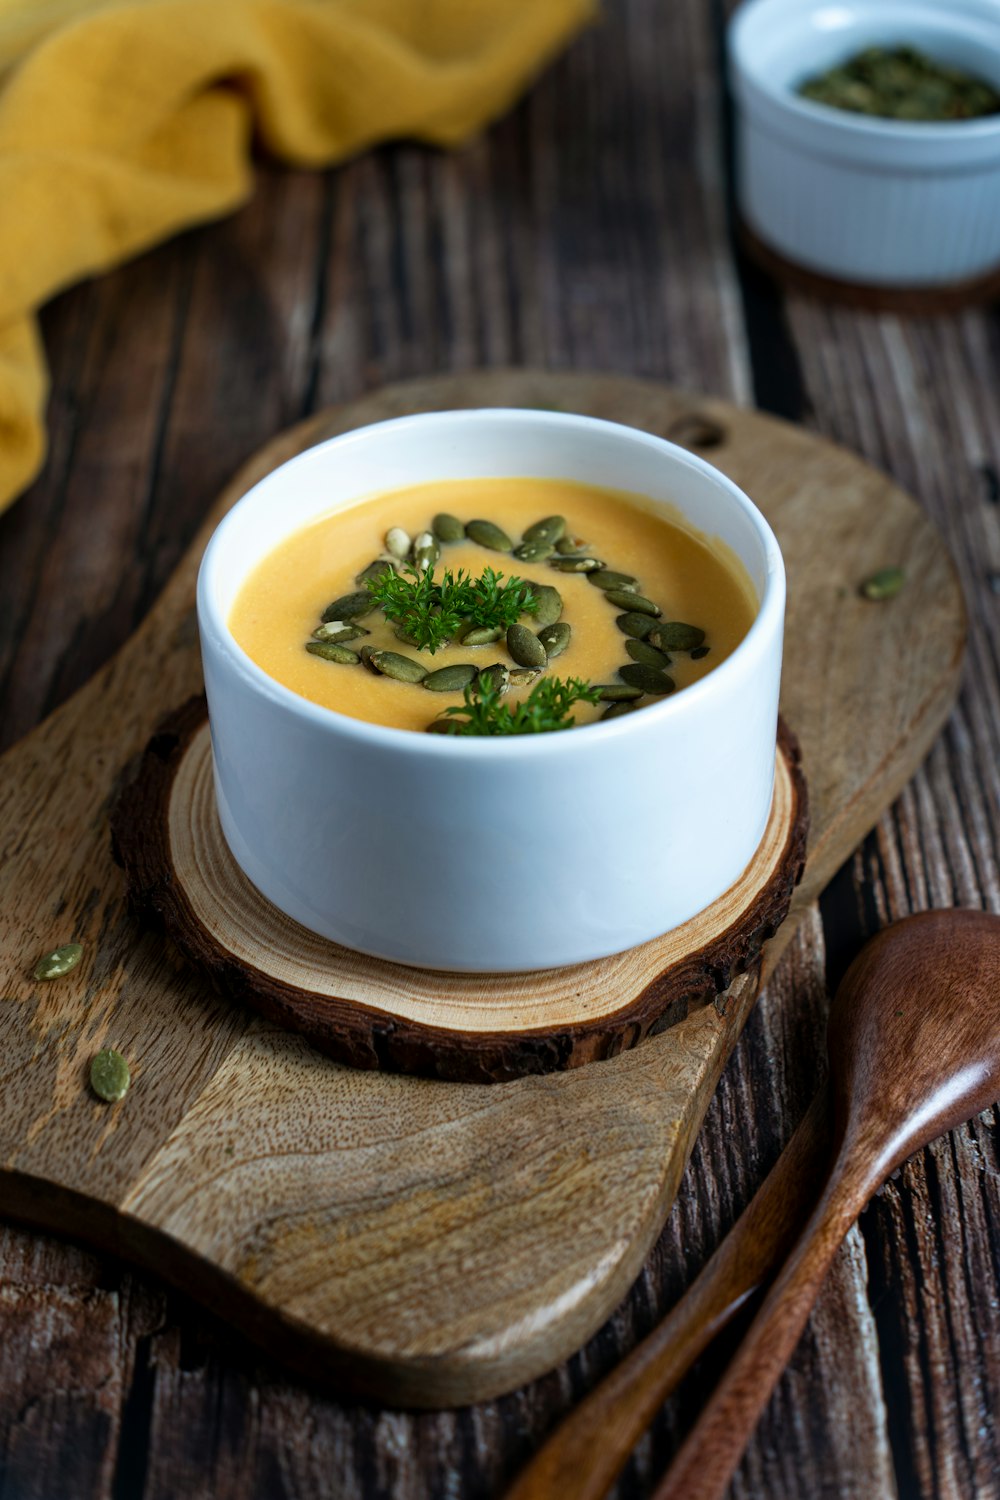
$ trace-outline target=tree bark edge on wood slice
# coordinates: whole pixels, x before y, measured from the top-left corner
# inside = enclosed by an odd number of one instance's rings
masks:
[[[788,779],[787,824],[777,859],[734,922],[709,934],[707,941],[660,971],[649,973],[628,997],[614,996],[611,1009],[597,1017],[539,1027],[471,1031],[436,1025],[350,999],[290,984],[233,952],[198,914],[173,859],[169,818],[179,771],[206,726],[205,698],[195,697],[168,717],[149,741],[134,778],[120,790],[111,818],[113,854],[125,871],[132,908],[137,915],[154,921],[187,959],[226,997],[252,1006],[272,1022],[302,1034],[336,1061],[361,1069],[380,1069],[453,1081],[491,1083],[575,1067],[612,1057],[686,1018],[691,1009],[713,1001],[724,1010],[725,992],[735,977],[759,967],[763,946],[783,922],[805,866],[808,802],[798,743],[787,725],[779,721],[778,748]],[[287,932],[325,944],[265,903]],[[496,986],[531,984],[533,975],[497,975]],[[415,972],[353,954],[360,964],[408,974]],[[218,830],[216,841],[240,881],[244,881]],[[329,942],[329,952],[341,962],[349,951]],[[442,984],[461,982],[463,975],[441,974]],[[576,971],[609,962],[598,959]]]

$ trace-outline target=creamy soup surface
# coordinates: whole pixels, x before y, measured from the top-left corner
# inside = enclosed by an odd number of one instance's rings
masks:
[[[369,722],[422,732],[444,707],[463,703],[461,692],[438,693],[372,673],[363,666],[328,662],[304,650],[328,603],[358,587],[354,577],[381,553],[387,529],[399,525],[412,536],[429,528],[433,515],[447,511],[462,520],[487,519],[502,527],[517,545],[525,528],[554,513],[566,517],[567,526],[607,568],[635,576],[640,592],[661,607],[664,621],[681,621],[703,628],[708,653],[695,661],[687,652],[672,653],[668,672],[680,691],[723,662],[748,632],[758,608],[755,591],[743,565],[723,543],[688,530],[678,511],[675,524],[652,501],[570,481],[518,478],[442,481],[383,493],[320,518],[283,540],[251,572],[237,596],[228,624],[237,643],[268,675],[312,702]],[[581,678],[595,684],[620,682],[617,668],[629,664],[625,636],[614,622],[622,611],[582,574],[559,572],[546,561],[526,562],[465,540],[444,545],[434,573],[463,568],[478,578],[485,567],[558,589],[564,602],[561,618],[573,627],[570,646],[547,666],[548,675]],[[483,667],[499,661],[513,667],[504,640],[477,649],[453,643],[432,653],[401,643],[379,610],[359,622],[371,633],[349,644],[354,651],[367,644],[417,658],[429,671],[461,661]],[[578,704],[573,711],[577,725],[598,720],[608,704]],[[505,703],[527,696],[528,686],[510,689]],[[641,706],[664,700],[648,695]]]

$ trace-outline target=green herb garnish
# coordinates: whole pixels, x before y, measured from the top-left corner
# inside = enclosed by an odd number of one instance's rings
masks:
[[[464,689],[464,706],[453,706],[444,710],[444,715],[456,717],[456,734],[486,736],[544,733],[574,727],[571,711],[577,702],[596,704],[600,698],[600,689],[580,679],[544,678],[537,682],[523,701],[510,705],[503,702],[501,694],[488,678],[481,675],[477,682]]]
[[[454,636],[464,623],[476,628],[507,629],[521,614],[536,612],[539,603],[527,582],[515,577],[503,581],[504,575],[487,566],[479,579],[472,579],[462,568],[456,573],[446,568],[437,579],[433,569],[419,570],[407,565],[405,577],[392,572],[367,581],[366,588],[387,619],[395,624],[418,649],[426,649],[432,654]]]
[[[1000,113],[1000,94],[990,83],[956,68],[940,64],[908,46],[891,49],[871,47],[822,74],[805,81],[797,90],[803,97],[834,108],[890,119],[924,122],[958,121]]]

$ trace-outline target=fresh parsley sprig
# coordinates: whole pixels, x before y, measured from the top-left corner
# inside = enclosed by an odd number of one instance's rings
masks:
[[[464,623],[474,627],[507,629],[521,614],[537,612],[538,600],[526,582],[515,577],[503,581],[504,574],[487,567],[478,579],[473,579],[463,570],[445,569],[437,579],[432,567],[422,571],[407,565],[404,576],[389,571],[367,582],[367,588],[387,619],[396,625],[420,649],[426,649],[432,654],[456,634]]]
[[[578,678],[545,677],[536,683],[525,699],[515,704],[504,703],[500,692],[486,679],[481,678],[464,690],[464,705],[447,707],[442,713],[455,718],[455,734],[487,736],[531,734],[568,729],[576,723],[570,712],[577,702],[598,703],[601,690]]]

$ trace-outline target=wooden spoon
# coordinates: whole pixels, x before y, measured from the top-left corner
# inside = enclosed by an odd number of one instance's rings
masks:
[[[700,1490],[678,1466],[683,1461],[697,1470],[730,1417],[710,1403],[667,1476],[655,1500],[720,1494],[806,1320],[820,1281],[842,1237],[872,1191],[905,1156],[952,1125],[987,1106],[1000,1090],[1000,1043],[995,1029],[1000,983],[1000,918],[978,912],[948,911],[914,916],[883,931],[869,943],[843,980],[831,1013],[829,1047],[835,1070],[839,1155],[823,1200],[842,1171],[846,1144],[858,1137],[858,1107],[869,1092],[875,1095],[871,1118],[884,1121],[894,1148],[890,1166],[871,1175],[821,1267],[799,1318],[787,1331],[787,1347],[760,1391],[752,1371],[742,1392],[759,1398],[734,1437],[712,1489]],[[817,1095],[781,1157],[742,1216],[669,1315],[558,1427],[509,1491],[508,1500],[602,1500],[654,1414],[698,1356],[792,1248],[828,1160],[832,1125],[829,1087]],[[781,1296],[777,1285],[752,1330]],[[810,1230],[822,1219],[823,1203],[810,1220]],[[726,1400],[727,1376],[715,1399]]]
[[[1000,917],[977,911],[954,910],[917,914],[884,930],[867,944],[842,981],[831,1011],[828,1039],[837,1151],[821,1199],[756,1316],[740,1348],[656,1492],[654,1500],[720,1500],[778,1378],[792,1354],[827,1271],[847,1231],[875,1191],[906,1158],[963,1121],[989,1107],[1000,1095]]]

